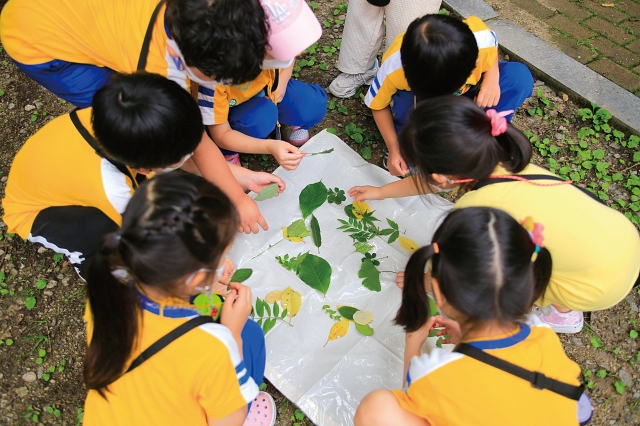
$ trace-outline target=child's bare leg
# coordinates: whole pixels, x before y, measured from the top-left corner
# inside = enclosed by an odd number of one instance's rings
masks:
[[[384,389],[377,389],[367,395],[362,401],[357,409],[354,421],[354,426],[395,426],[399,425],[408,426],[429,426],[428,422],[412,413],[403,409],[392,392]]]

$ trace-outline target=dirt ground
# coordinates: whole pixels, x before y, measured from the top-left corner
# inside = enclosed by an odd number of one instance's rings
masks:
[[[0,240],[0,425],[51,424],[77,425],[81,422],[85,391],[82,382],[82,362],[85,344],[85,334],[82,319],[84,304],[84,287],[64,260],[45,249],[24,242],[21,238],[6,233],[6,226],[2,222]],[[577,173],[581,185],[595,189],[602,199],[639,220],[632,205],[639,200],[631,182],[636,175],[640,155],[629,134],[623,137],[590,118],[582,120],[587,114],[565,96],[537,81],[534,96],[516,115],[513,124],[527,132],[536,150],[535,162],[563,174]],[[627,298],[611,309],[587,314],[587,324],[581,333],[561,338],[568,355],[582,367],[584,381],[595,407],[592,425],[640,425],[640,384],[639,380],[640,348],[638,343],[640,290],[634,287]],[[53,118],[71,110],[72,106],[55,97],[22,74],[2,51],[0,58],[0,195],[4,196],[4,187],[13,157],[27,138]],[[384,148],[370,113],[358,95],[346,100],[330,97],[326,119],[313,130],[331,128],[355,150],[375,164],[381,165]],[[338,0],[311,3],[325,29],[315,51],[304,53],[299,62],[299,79],[327,86],[339,72],[335,67],[346,7]],[[279,418],[276,425],[302,425],[311,423],[288,401],[269,385],[269,390],[277,399]],[[252,169],[273,170],[276,164],[268,156],[246,155],[241,160]],[[592,159],[577,144],[586,140]],[[355,132],[363,135],[361,144],[356,142]]]

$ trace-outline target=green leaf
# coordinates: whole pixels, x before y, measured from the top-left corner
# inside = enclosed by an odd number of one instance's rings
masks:
[[[50,372],[54,372],[55,370],[55,366],[50,366],[48,370]]]
[[[434,300],[430,297],[428,297],[429,305],[429,316],[435,316],[439,314],[439,311],[436,305]]]
[[[303,238],[310,235],[308,230],[303,219],[298,219],[291,224],[287,229],[287,233],[289,237],[299,237]]]
[[[336,135],[337,133],[336,129],[334,128],[328,128],[325,130],[329,133]],[[320,67],[322,68],[322,63]]]
[[[47,282],[46,280],[38,280],[36,283],[36,287],[38,290],[42,290],[42,289],[46,288]]]
[[[602,346],[603,346],[601,341],[599,337],[593,336],[590,340],[593,347],[598,348]]]
[[[399,231],[396,231],[390,235],[388,240],[388,244],[390,244],[396,241],[399,237]]]
[[[358,276],[360,278],[364,278],[362,285],[369,290],[378,292],[381,291],[381,286],[379,277],[380,273],[370,259],[366,258],[362,261]]]
[[[342,317],[351,321],[353,321],[353,315],[360,310],[356,308],[348,306],[342,306],[338,308],[338,311]]]
[[[640,161],[640,151],[636,151],[633,156],[633,161],[636,162]]]
[[[287,308],[286,310],[285,308],[281,314],[280,318],[283,319],[287,316],[288,312]]]
[[[267,315],[265,316],[270,317],[271,317],[271,308],[269,304],[265,301],[263,304],[264,307]]]
[[[398,229],[399,231],[398,225],[397,223],[387,218],[387,221],[390,226],[397,231]]]
[[[634,339],[636,339],[638,336],[638,332],[635,330],[631,330],[629,334],[630,337]]]
[[[32,296],[28,297],[27,297],[25,301],[25,305],[27,309],[27,310],[31,310],[35,307],[36,303],[36,298]]]
[[[259,318],[265,317],[264,316],[264,302],[259,298],[257,298],[256,301],[256,313]]]
[[[307,153],[307,156],[312,156],[317,155],[326,154],[330,153],[334,151],[334,148],[331,148],[326,150],[318,152]]]
[[[304,420],[305,416],[305,414],[301,411],[298,409],[296,409],[294,413],[295,419],[299,421],[300,421]]]
[[[241,283],[247,280],[252,274],[252,269],[247,268],[244,268],[236,270],[231,278],[231,282],[236,282]]]
[[[620,380],[619,380],[614,383],[614,386],[617,392],[622,395],[625,393],[625,387],[624,383]]]
[[[355,245],[356,252],[363,254],[368,253],[374,246],[366,242],[357,242],[353,245]]]
[[[273,318],[265,321],[263,327],[263,331],[265,335],[275,326],[277,320],[274,318]]]
[[[299,198],[300,207],[304,218],[308,217],[314,210],[322,205],[326,201],[327,195],[327,187],[321,182],[316,182],[316,183],[307,185],[300,193]]]
[[[596,372],[596,376],[600,378],[604,378],[608,375],[607,374],[606,370],[602,369],[601,369]]]
[[[304,259],[300,264],[298,268],[298,274],[301,280],[311,287],[319,291],[325,296],[328,290],[330,283],[332,269],[329,263],[324,259],[318,256],[311,254],[307,254]]]
[[[363,147],[361,150],[361,154],[364,159],[366,160],[370,160],[372,157],[372,153],[370,148],[368,147]]]
[[[320,248],[321,244],[322,244],[320,227],[317,219],[313,214],[311,217],[311,222],[310,222],[313,241],[315,246],[319,248]]]
[[[355,215],[353,213],[353,204],[349,204],[344,207],[344,211],[345,213],[349,218],[356,219]]]
[[[440,336],[439,338],[438,336],[437,342],[436,340],[435,346],[439,348],[442,348],[442,341],[444,340],[442,336]]]
[[[280,308],[276,300],[273,305],[273,316],[275,317],[279,317],[280,313]]]
[[[277,195],[278,187],[278,183],[274,183],[266,187],[255,197],[254,201],[262,201],[267,200],[276,196]]]
[[[357,331],[361,334],[365,336],[371,336],[374,334],[374,330],[367,324],[368,325],[363,325],[356,323],[354,323]]]
[[[42,349],[40,349],[38,353],[39,357],[45,357],[46,355],[46,350]]]

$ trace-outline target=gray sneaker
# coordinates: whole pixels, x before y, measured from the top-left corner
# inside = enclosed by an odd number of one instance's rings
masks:
[[[354,95],[358,87],[362,85],[370,85],[377,73],[378,69],[378,60],[376,58],[372,69],[360,74],[352,74],[342,73],[332,81],[329,87],[329,91],[335,96],[341,98],[348,98]]]

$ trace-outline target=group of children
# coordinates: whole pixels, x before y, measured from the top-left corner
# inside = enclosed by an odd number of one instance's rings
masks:
[[[295,57],[320,37],[321,27],[304,0],[81,0],[9,0],[0,17],[0,34],[4,48],[22,72],[80,109],[52,120],[27,141],[13,161],[3,202],[4,220],[11,232],[64,254],[87,282],[87,352],[84,373],[88,394],[85,410],[85,425],[142,424],[274,425],[275,407],[270,395],[258,391],[265,368],[265,341],[259,326],[251,320],[251,290],[230,281],[234,266],[224,260],[237,231],[252,233],[268,226],[247,191],[257,192],[274,182],[285,191],[282,178],[241,168],[238,153],[272,154],[286,171],[299,167],[305,154],[300,148],[326,113],[326,93],[321,87],[291,79]],[[398,282],[404,296],[395,322],[406,329],[405,391],[374,391],[363,400],[354,420],[357,425],[514,424],[573,424],[587,420],[591,413],[577,379],[581,368],[567,358],[555,333],[581,331],[584,311],[607,309],[622,300],[636,282],[640,268],[640,239],[634,226],[625,217],[531,162],[532,149],[528,139],[509,123],[514,111],[531,95],[533,78],[524,64],[499,62],[496,35],[476,16],[461,21],[446,15],[428,14],[416,19],[389,43],[380,65],[333,82],[330,91],[349,92],[343,82],[372,83],[365,98],[389,151],[386,165],[393,176],[414,175],[382,187],[358,186],[348,192],[357,201],[435,193],[462,186],[468,189],[436,232],[432,243],[414,253]],[[435,328],[457,346],[453,353],[438,349],[420,357],[420,347]],[[200,316],[196,295],[207,294],[213,317]],[[442,316],[430,316],[427,292],[435,301]],[[179,168],[190,173],[167,173]]]

